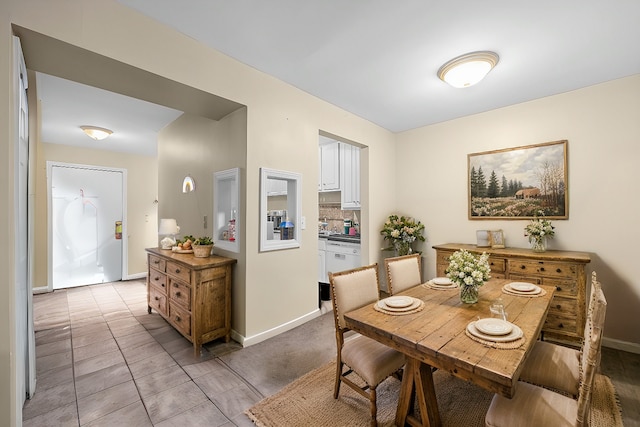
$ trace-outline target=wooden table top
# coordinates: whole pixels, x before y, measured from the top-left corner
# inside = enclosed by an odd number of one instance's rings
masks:
[[[442,369],[491,391],[512,398],[523,363],[541,332],[555,288],[548,286],[540,286],[546,291],[546,295],[533,298],[509,295],[502,292],[502,287],[512,280],[492,279],[479,289],[479,301],[475,304],[464,304],[460,302],[459,289],[437,290],[416,286],[399,294],[418,298],[425,302],[424,309],[418,313],[403,315],[390,315],[375,310],[371,304],[345,314],[346,324],[350,329],[383,343],[429,365]],[[520,327],[524,333],[525,343],[517,349],[503,349],[491,348],[473,340],[465,334],[466,325],[480,318],[490,317],[489,304],[498,297],[503,300],[509,321]]]

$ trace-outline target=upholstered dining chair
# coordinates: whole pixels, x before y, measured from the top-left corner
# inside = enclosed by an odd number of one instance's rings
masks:
[[[525,363],[523,370],[520,376],[520,380],[567,394],[576,397],[579,389],[581,370],[581,354],[584,350],[584,346],[588,341],[588,325],[585,326],[582,348],[576,349],[543,341],[537,341]],[[595,270],[591,277],[591,295],[587,312],[592,313],[596,297],[602,284],[598,281]]]
[[[343,315],[348,312],[377,301],[379,296],[378,263],[371,265],[335,273],[329,273],[330,289],[335,323],[337,352],[336,375],[334,393],[334,399],[338,398],[341,383],[343,382],[370,401],[370,408],[371,426],[377,426],[377,419],[376,388],[381,382],[401,369],[405,363],[405,355],[370,338],[356,334],[345,339],[345,333],[349,331]],[[356,383],[357,379],[351,375],[356,374],[366,385],[362,387]]]
[[[384,261],[389,293],[390,296],[422,283],[421,274],[421,255],[417,253],[397,257],[387,258]]]
[[[591,395],[600,355],[601,341],[607,303],[601,288],[597,287],[593,296],[593,304],[590,304],[586,327],[585,341],[580,359],[581,367],[577,401],[573,398],[542,387],[519,381],[513,398],[509,399],[499,395],[494,395],[485,419],[486,426],[493,427],[509,427],[513,426],[526,427],[548,426],[561,427],[565,426],[582,427],[589,425]]]

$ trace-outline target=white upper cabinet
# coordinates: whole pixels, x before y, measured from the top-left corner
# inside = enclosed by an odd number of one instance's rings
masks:
[[[335,191],[340,190],[340,149],[341,144],[336,141],[319,145],[320,169],[319,191]]]
[[[361,208],[360,193],[360,148],[349,144],[340,144],[340,170],[341,206],[342,210],[358,210]]]

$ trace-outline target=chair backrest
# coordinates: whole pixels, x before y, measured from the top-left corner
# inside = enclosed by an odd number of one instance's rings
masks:
[[[601,342],[604,325],[607,303],[599,281],[598,281],[594,273],[592,276],[592,293],[586,321],[584,341],[580,357],[580,381],[578,401],[577,426],[587,426],[589,419],[589,412],[592,388],[600,360]]]
[[[371,265],[335,273],[329,273],[331,296],[336,324],[336,328],[341,330],[345,329],[344,313],[357,309],[367,304],[376,302],[379,298],[378,264],[376,263]]]
[[[403,291],[411,287],[418,285],[422,283],[421,272],[421,255],[418,253],[408,255],[390,258],[385,258],[385,267],[389,293],[392,295]]]

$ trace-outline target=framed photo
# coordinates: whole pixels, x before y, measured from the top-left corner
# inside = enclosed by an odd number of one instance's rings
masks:
[[[490,244],[491,248],[505,248],[504,235],[502,230],[493,230],[489,232],[490,234]]]
[[[528,219],[541,212],[549,219],[568,219],[568,201],[567,140],[561,140],[547,143],[469,154],[468,159],[468,219]]]

